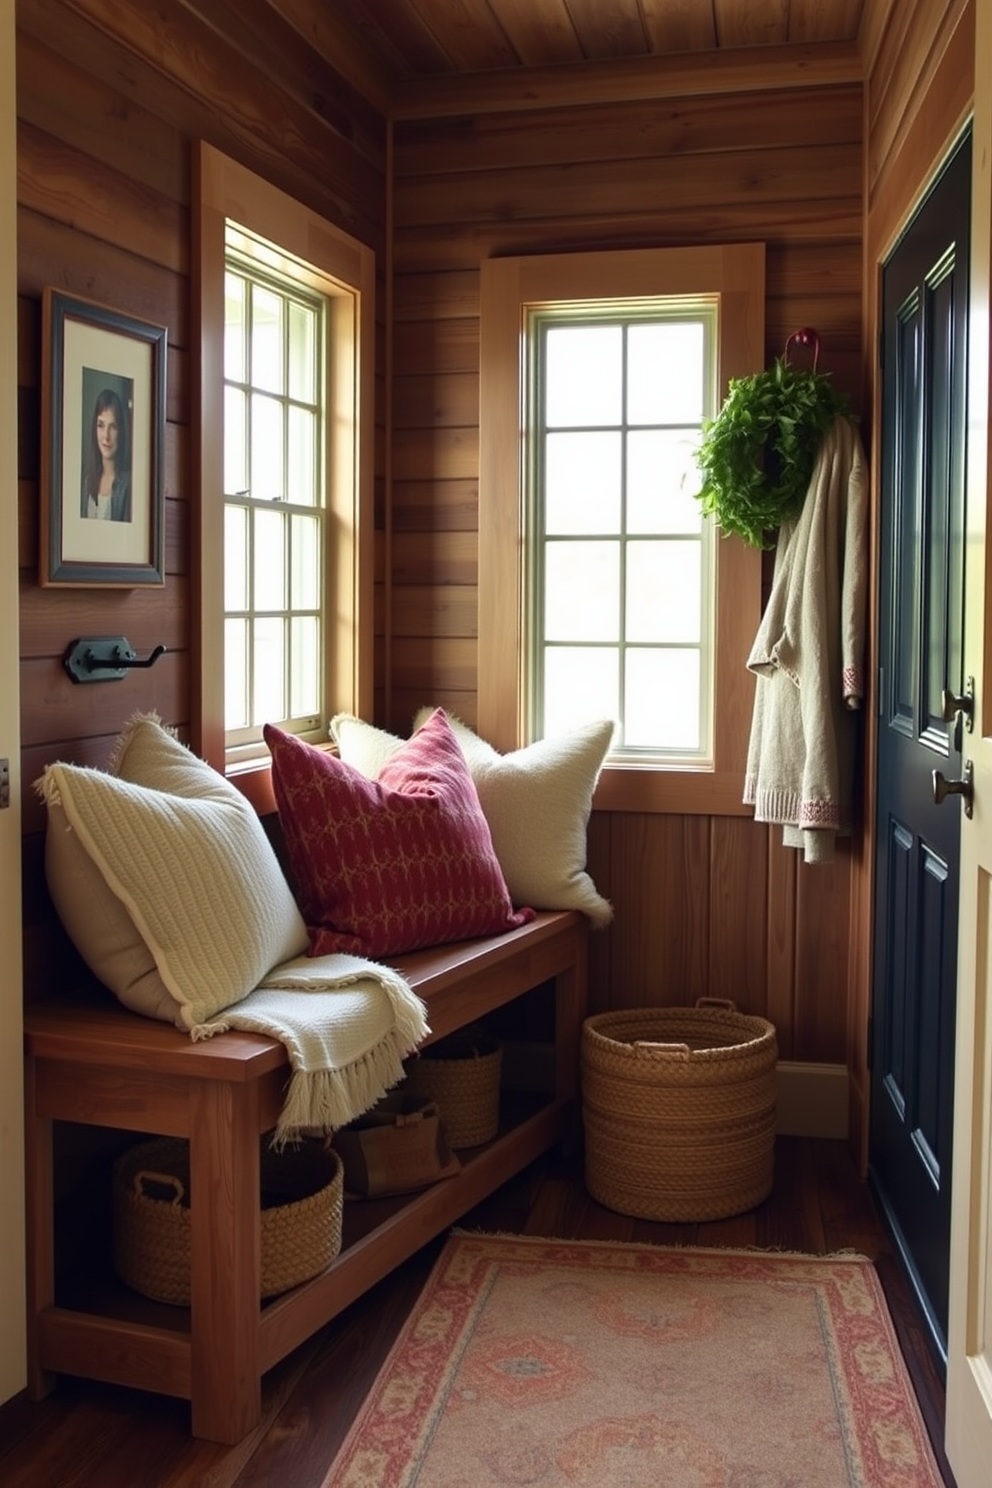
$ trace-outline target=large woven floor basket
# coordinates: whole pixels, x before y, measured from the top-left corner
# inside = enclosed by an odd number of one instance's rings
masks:
[[[177,1305],[190,1304],[191,1202],[188,1142],[174,1138],[155,1138],[128,1149],[115,1160],[113,1175],[113,1255],[116,1272],[133,1289],[156,1300]],[[338,1155],[316,1140],[275,1152],[265,1136],[260,1149],[261,1209],[261,1298],[272,1297],[316,1275],[334,1260],[342,1244],[343,1166]]]
[[[732,1003],[703,999],[694,1007],[624,1010],[589,1016],[582,1029],[581,1072],[586,1184],[591,1195],[605,1206],[628,1215],[662,1221],[702,1221],[727,1217],[750,1209],[767,1197],[772,1187],[774,1164],[776,1036],[774,1026],[764,1018],[738,1013]]]

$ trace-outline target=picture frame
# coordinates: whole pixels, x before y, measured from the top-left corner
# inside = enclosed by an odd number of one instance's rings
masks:
[[[46,287],[42,302],[42,439],[39,583],[44,587],[131,588],[164,585],[164,454],[167,329],[97,303]]]

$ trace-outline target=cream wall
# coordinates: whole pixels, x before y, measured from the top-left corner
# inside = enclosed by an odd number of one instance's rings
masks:
[[[18,524],[16,384],[16,181],[15,0],[0,0],[0,346],[8,349],[0,359],[0,527],[6,535],[0,543],[0,757],[9,760],[11,805],[0,813],[0,1211],[0,1403],[25,1386],[24,1216],[23,1101],[20,849],[21,836],[18,659]]]

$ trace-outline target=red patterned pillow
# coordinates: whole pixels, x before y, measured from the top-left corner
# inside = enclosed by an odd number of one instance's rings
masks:
[[[271,752],[274,791],[301,910],[309,931],[312,956],[340,951],[376,959],[429,945],[497,933],[526,923],[535,913],[530,909],[514,911],[493,847],[489,829],[461,751],[443,711],[437,710],[388,762],[375,782],[334,756],[267,724],[263,734]]]

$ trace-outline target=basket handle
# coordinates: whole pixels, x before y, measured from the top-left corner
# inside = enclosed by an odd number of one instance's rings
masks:
[[[631,1044],[635,1051],[654,1052],[662,1052],[682,1060],[689,1060],[691,1053],[689,1046],[684,1043],[673,1043],[645,1040],[636,1040]]]
[[[181,1204],[185,1191],[182,1181],[174,1174],[167,1174],[152,1170],[140,1170],[133,1176],[133,1191],[137,1197],[151,1197],[145,1193],[145,1183],[156,1184],[172,1190],[171,1207],[177,1207]]]
[[[727,1011],[732,1012],[736,1011],[736,1004],[733,1000],[704,996],[702,996],[696,999],[695,1008],[716,1008]]]

